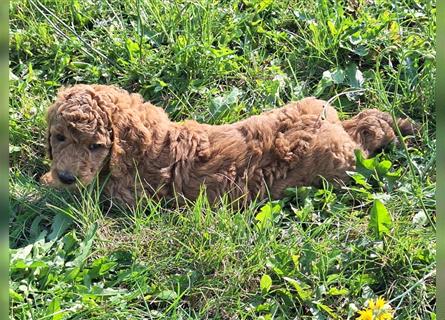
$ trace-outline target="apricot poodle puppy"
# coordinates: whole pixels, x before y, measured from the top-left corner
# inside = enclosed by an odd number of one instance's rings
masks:
[[[72,187],[78,184],[89,185],[97,175],[105,184],[104,190],[107,195],[126,204],[133,205],[142,192],[161,197],[195,199],[204,187],[210,202],[216,201],[226,194],[232,202],[239,199],[246,201],[268,197],[279,198],[286,188],[296,186],[318,185],[323,177],[330,181],[344,181],[347,177],[346,171],[354,170],[355,162],[354,149],[360,149],[367,157],[396,140],[392,118],[389,114],[373,109],[363,111],[351,119],[342,122],[338,119],[336,111],[324,101],[313,98],[307,98],[233,124],[221,125],[207,125],[188,120],[181,123],[171,122],[164,110],[144,101],[139,94],[131,94],[124,90],[113,86],[97,85],[76,85],[60,91],[56,101],[48,110],[48,143],[49,155],[52,160],[51,170],[40,179],[45,184],[57,187]],[[410,121],[400,119],[397,124],[403,134],[413,133]]]

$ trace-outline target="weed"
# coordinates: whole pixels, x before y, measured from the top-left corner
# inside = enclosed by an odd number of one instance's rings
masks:
[[[353,319],[371,309],[369,301],[387,301],[396,319],[435,319],[435,112],[435,48],[436,14],[435,2],[420,0],[333,1],[207,0],[68,1],[16,0],[10,1],[10,179],[10,314],[12,319],[206,319]],[[239,212],[223,202],[220,207],[211,207],[204,196],[180,208],[148,198],[133,210],[113,206],[101,196],[101,186],[94,184],[75,193],[49,190],[36,181],[49,168],[45,155],[45,111],[60,86],[83,82],[115,84],[141,95],[167,110],[174,120],[189,118],[213,124],[230,123],[309,95],[331,100],[343,118],[372,107],[400,116],[409,116],[422,127],[412,143],[404,143],[367,160],[357,153],[357,168],[346,185],[336,188],[326,182],[321,188],[308,187],[290,188],[282,200],[256,203]]]

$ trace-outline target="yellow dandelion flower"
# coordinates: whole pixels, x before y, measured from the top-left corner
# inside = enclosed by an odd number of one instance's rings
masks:
[[[381,314],[377,316],[376,320],[391,320],[393,319],[393,315],[391,313],[387,312],[382,312],[384,313],[379,313]]]
[[[383,297],[378,297],[376,300],[370,299],[366,302],[367,308],[357,312],[361,315],[356,319],[358,320],[393,320],[393,312],[390,305],[385,301]]]
[[[368,304],[368,308],[372,310],[376,309],[374,308],[376,307],[373,299],[369,299],[367,302]]]
[[[378,297],[378,298],[375,303],[375,308],[378,309],[383,309],[385,306],[386,302],[382,297]]]
[[[372,309],[364,309],[366,310],[358,311],[360,315],[357,319],[358,320],[373,320],[373,313]]]

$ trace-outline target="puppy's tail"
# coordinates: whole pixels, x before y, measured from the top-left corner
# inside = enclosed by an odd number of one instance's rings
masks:
[[[419,134],[420,130],[420,126],[411,120],[406,118],[399,118],[397,121],[397,126],[401,132],[402,136],[417,135]]]

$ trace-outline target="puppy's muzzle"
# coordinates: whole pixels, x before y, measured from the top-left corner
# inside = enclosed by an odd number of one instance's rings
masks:
[[[57,173],[59,179],[62,183],[67,184],[73,184],[76,180],[75,176],[70,173],[71,172],[65,171],[61,171]]]

